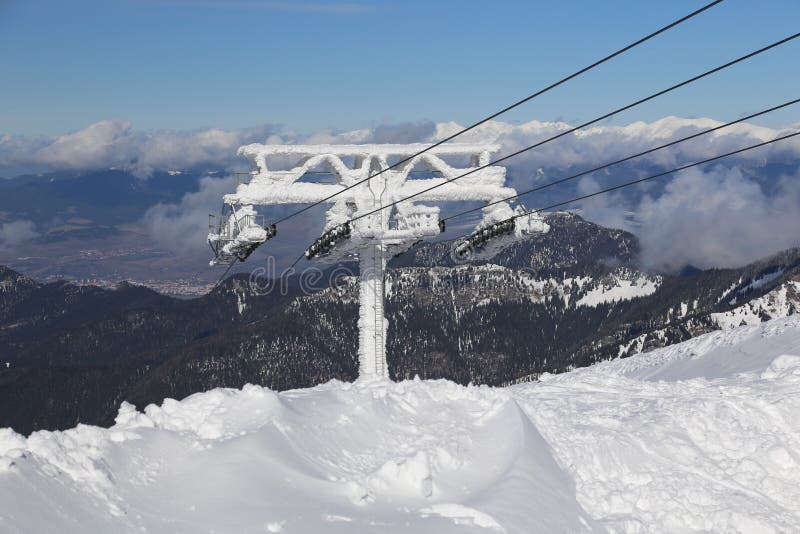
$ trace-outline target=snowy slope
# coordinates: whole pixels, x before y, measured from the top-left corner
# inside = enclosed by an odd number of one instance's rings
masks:
[[[447,381],[373,382],[352,385],[334,382],[311,389],[276,393],[252,385],[240,390],[216,390],[146,408],[143,414],[124,404],[112,429],[83,426],[64,432],[37,432],[26,439],[8,430],[0,431],[0,532],[509,532],[800,532],[800,315],[751,326],[715,332],[678,345],[505,389],[458,386]]]
[[[623,300],[628,300],[653,294],[658,289],[659,283],[659,279],[642,275],[633,280],[627,280],[614,278],[612,284],[602,284],[586,293],[587,294],[575,303],[579,306],[597,306],[598,304]]]
[[[237,390],[217,390],[147,408],[143,415],[125,404],[112,430],[84,426],[61,433],[36,432],[26,441],[7,432],[0,437],[5,472],[0,475],[0,532],[134,532],[144,527],[150,532],[447,532],[528,532],[532,516],[537,518],[536,532],[580,531],[588,519],[577,502],[573,480],[559,468],[546,443],[507,391],[461,387],[447,381],[345,385],[338,383],[278,395],[254,385]]]
[[[723,329],[733,328],[747,324],[751,325],[760,323],[765,317],[770,318],[784,317],[796,313],[800,308],[800,281],[790,280],[761,297],[753,299],[726,312],[711,314],[711,318]],[[762,278],[747,287],[759,288],[764,283]]]
[[[514,395],[556,453],[557,460],[575,479],[579,502],[611,532],[800,532],[800,317],[794,316],[736,329],[714,332],[673,346],[557,376],[547,376],[541,384],[514,387]]]

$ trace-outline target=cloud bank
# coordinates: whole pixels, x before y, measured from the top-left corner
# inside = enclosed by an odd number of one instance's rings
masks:
[[[198,191],[184,195],[179,204],[158,204],[149,209],[143,218],[146,227],[156,243],[165,249],[174,251],[182,255],[191,255],[202,250],[209,250],[206,241],[208,231],[207,222],[208,214],[217,212],[221,204],[222,196],[232,190],[234,182],[231,176],[222,178],[204,177],[200,179]]]
[[[733,267],[788,247],[800,245],[797,229],[800,225],[800,141],[796,138],[724,160],[714,166],[689,170],[654,182],[572,205],[588,219],[635,232],[642,239],[642,264],[653,269],[674,270],[690,264],[700,267]],[[341,132],[328,130],[302,135],[271,125],[242,130],[158,131],[136,131],[129,122],[108,120],[62,136],[32,138],[8,135],[0,137],[0,170],[21,166],[36,166],[52,169],[126,168],[145,178],[156,170],[241,167],[245,162],[234,155],[238,146],[251,142],[284,143],[400,143],[437,141],[461,129],[460,124],[424,122],[384,125],[368,129]],[[722,124],[714,120],[667,117],[657,121],[593,127],[532,150],[507,162],[510,183],[521,191]],[[774,129],[742,123],[570,183],[522,199],[530,207],[542,206],[777,137],[793,128]],[[203,178],[199,193],[190,193],[179,204],[154,206],[144,218],[155,238],[192,247],[205,247],[205,217],[209,211],[215,211],[223,194],[232,188],[228,179]],[[492,120],[458,139],[465,142],[494,142],[502,147],[500,155],[510,153],[571,128],[567,123],[533,121],[517,125]]]
[[[56,137],[31,137],[7,135],[0,136],[0,170],[31,167],[53,170],[87,170],[117,168],[129,170],[141,177],[148,177],[154,170],[191,169],[211,166],[218,167],[233,164],[236,147],[243,144],[262,141],[277,129],[270,125],[240,130],[211,129],[192,131],[177,131],[167,130],[145,131],[134,130],[130,122],[117,120],[104,120],[83,129]]]
[[[29,220],[17,220],[0,224],[0,250],[12,249],[17,246],[33,239],[41,235],[37,231],[34,223]]]
[[[689,264],[702,268],[739,266],[783,249],[800,246],[800,173],[778,177],[775,192],[769,195],[758,182],[745,176],[740,169],[718,166],[707,172],[695,169],[687,170],[668,183],[663,194],[656,198],[646,195],[636,209],[640,227],[632,228],[639,236],[644,247],[642,257],[648,267],[675,270]]]

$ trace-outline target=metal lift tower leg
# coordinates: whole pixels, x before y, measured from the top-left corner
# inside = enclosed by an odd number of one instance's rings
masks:
[[[360,377],[388,377],[385,343],[387,324],[384,314],[384,280],[386,263],[381,244],[371,244],[359,249],[360,266],[359,299],[360,312],[358,324],[359,330],[359,345],[358,352]]]

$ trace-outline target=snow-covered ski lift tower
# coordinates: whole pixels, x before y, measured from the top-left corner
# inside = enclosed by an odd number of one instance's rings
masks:
[[[385,348],[387,325],[384,313],[384,279],[387,260],[404,251],[423,238],[437,236],[444,229],[439,220],[439,208],[421,203],[480,201],[490,203],[515,195],[515,190],[505,185],[506,169],[500,166],[490,166],[448,183],[451,179],[489,163],[491,154],[499,150],[498,146],[479,144],[447,144],[436,147],[390,170],[392,162],[416,155],[428,146],[419,144],[319,145],[274,145],[252,144],[241,147],[237,153],[250,159],[253,170],[250,182],[237,185],[235,193],[224,195],[223,219],[208,237],[216,256],[212,263],[228,263],[246,258],[255,248],[275,234],[275,227],[256,224],[254,205],[329,203],[323,235],[306,252],[307,257],[331,263],[357,257],[360,265],[359,298],[359,372],[361,377],[388,377]],[[478,248],[470,245],[474,254],[494,254],[515,240],[527,235],[546,232],[548,227],[537,214],[526,215],[498,227],[500,222],[520,213],[505,201],[483,208],[483,217],[475,231],[482,236]],[[308,172],[329,171],[335,178],[335,183],[315,183],[298,181]],[[292,159],[295,166],[287,170],[273,170],[270,166]],[[429,174],[424,178],[409,179],[409,175],[421,168]],[[455,167],[451,160],[463,161],[466,166]],[[401,200],[418,193],[412,200]],[[377,209],[396,202],[395,206]],[[464,256],[463,245],[458,254]],[[421,192],[438,185],[437,189]],[[362,218],[357,217],[378,210]]]

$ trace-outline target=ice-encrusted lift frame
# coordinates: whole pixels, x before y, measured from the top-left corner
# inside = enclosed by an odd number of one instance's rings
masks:
[[[218,230],[209,234],[209,243],[219,242],[224,233],[228,239],[226,253],[235,255],[238,250],[250,252],[275,234],[276,229],[258,224],[248,225],[255,213],[255,206],[325,202],[329,204],[323,236],[306,251],[306,257],[332,263],[356,257],[360,267],[359,294],[359,373],[361,377],[387,377],[386,340],[387,323],[383,308],[385,271],[388,258],[403,252],[419,240],[439,235],[443,228],[439,216],[439,207],[429,203],[479,201],[487,203],[476,231],[491,227],[515,214],[511,205],[497,200],[513,195],[515,190],[506,186],[506,169],[500,166],[488,166],[491,154],[500,150],[495,145],[454,143],[435,147],[417,156],[426,146],[421,144],[309,145],[272,145],[254,144],[241,147],[238,153],[250,159],[252,170],[249,182],[238,182],[234,193],[225,195],[223,201],[231,215],[222,218]],[[514,227],[491,236],[478,243],[469,244],[469,255],[492,254],[517,239],[549,230],[536,214],[516,221]],[[303,176],[321,172],[333,174],[336,183],[300,182]],[[478,169],[467,178],[447,183],[470,169]],[[414,156],[403,164],[392,168],[392,160]],[[429,173],[427,178],[410,178],[420,172]],[[401,200],[415,193],[414,202]],[[442,184],[432,191],[419,193],[437,184]],[[458,258],[467,256],[462,245]],[[397,205],[380,209],[391,202]],[[368,216],[352,219],[369,212]]]

